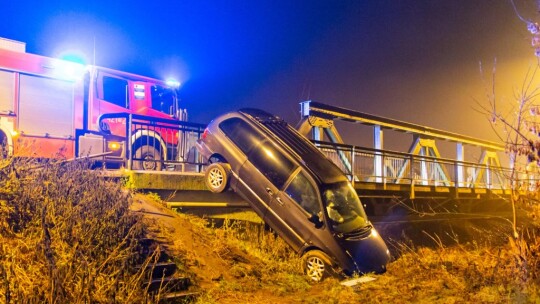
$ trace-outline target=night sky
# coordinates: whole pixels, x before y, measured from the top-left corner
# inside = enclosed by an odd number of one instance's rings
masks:
[[[515,13],[510,0],[451,0],[289,1],[56,1],[2,0],[0,15],[0,36],[27,43],[27,52],[56,57],[65,52],[85,53],[87,62],[107,67],[158,78],[175,77],[182,82],[182,106],[188,109],[191,121],[206,123],[221,113],[243,107],[258,107],[280,115],[294,125],[299,119],[299,101],[309,99],[469,135],[492,139],[489,122],[474,110],[476,101],[485,102],[485,87],[480,76],[479,61],[490,71],[497,57],[497,97],[511,101],[513,88],[520,86],[528,68],[536,63],[530,34]],[[517,7],[525,18],[539,19],[534,0],[515,0]],[[354,142],[361,131],[351,131],[345,137]]]

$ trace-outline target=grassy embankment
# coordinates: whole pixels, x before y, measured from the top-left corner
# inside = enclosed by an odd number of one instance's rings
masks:
[[[142,302],[147,296],[141,282],[142,278],[134,267],[137,262],[137,239],[143,238],[144,230],[140,216],[130,212],[130,194],[122,189],[121,185],[98,177],[97,172],[87,172],[85,164],[77,163],[53,164],[17,159],[5,159],[0,162],[0,303],[83,303]]]
[[[87,172],[83,164],[37,164],[32,162],[3,160],[0,166],[0,303],[113,303],[142,303],[155,301],[146,295],[141,274],[137,271],[138,257],[137,240],[148,235],[164,241],[166,251],[173,256],[182,274],[189,276],[200,289],[199,303],[330,303],[405,303],[409,302],[440,303],[486,302],[497,303],[517,302],[522,303],[537,302],[540,297],[540,237],[530,234],[527,241],[510,239],[506,245],[497,247],[486,244],[465,244],[431,249],[400,245],[398,258],[389,265],[387,274],[376,276],[376,280],[350,288],[341,285],[334,278],[314,285],[300,273],[300,260],[280,238],[256,225],[227,224],[219,228],[209,227],[207,221],[194,216],[172,213],[151,197],[130,193],[121,184],[100,178],[96,172]],[[152,207],[160,212],[144,212]]]

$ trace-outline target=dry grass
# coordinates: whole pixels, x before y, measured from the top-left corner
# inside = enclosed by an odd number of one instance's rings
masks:
[[[329,279],[319,284],[310,283],[300,273],[299,258],[289,250],[282,240],[260,226],[246,226],[236,223],[226,224],[214,230],[212,248],[221,254],[231,265],[229,272],[233,275],[232,279],[219,281],[199,299],[199,303],[319,303],[323,301],[329,303],[458,303],[540,303],[540,238],[531,233],[520,239],[509,238],[505,246],[496,246],[471,244],[446,247],[441,244],[436,248],[417,248],[403,245],[398,258],[388,266],[387,274],[374,276],[375,281],[358,285],[352,288],[343,286],[335,279]],[[233,252],[232,247],[241,249],[250,260],[249,264],[233,255],[222,254]]]
[[[133,272],[137,249],[137,241],[144,233],[139,216],[129,212],[130,194],[122,189],[121,185],[98,177],[98,172],[87,172],[87,164],[81,163],[38,162],[24,159],[8,159],[1,162],[0,169],[0,303],[83,303],[142,302],[147,296],[141,284],[141,275]]]
[[[374,302],[381,303],[390,301],[401,303],[413,302],[432,303],[468,303],[472,302],[487,303],[537,303],[540,296],[538,288],[540,282],[538,277],[539,265],[538,249],[540,244],[540,238],[527,242],[510,240],[508,245],[501,248],[477,247],[466,248],[461,246],[434,249],[422,248],[406,252],[398,259],[389,265],[388,273],[379,277],[377,281],[364,284],[354,289],[365,299],[370,299]]]
[[[175,214],[164,208],[156,212],[147,212],[157,217],[152,220],[142,220],[144,212],[129,212],[135,203],[131,194],[119,184],[99,177],[97,172],[88,172],[84,163],[42,163],[20,160],[3,160],[0,164],[0,303],[152,303],[142,286],[144,278],[134,267],[139,262],[137,240],[153,231],[161,238],[168,240],[167,253],[173,254],[180,271],[190,277],[196,285],[203,287],[196,303],[356,303],[360,302],[377,303],[540,303],[540,237],[532,232],[519,239],[510,238],[505,246],[496,246],[469,244],[431,249],[402,245],[399,257],[388,266],[388,272],[375,280],[352,288],[343,286],[333,278],[317,284],[308,281],[300,272],[300,259],[281,239],[261,225],[227,221],[219,225],[210,225],[206,220],[186,214]],[[529,209],[533,218],[538,218],[538,209],[533,203]],[[149,196],[147,200],[155,200],[156,196]]]

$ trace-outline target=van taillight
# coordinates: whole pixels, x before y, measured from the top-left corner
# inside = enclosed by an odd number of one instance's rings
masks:
[[[203,133],[201,137],[201,139],[204,139],[202,140],[206,139],[206,138],[208,134],[208,129],[206,128]]]

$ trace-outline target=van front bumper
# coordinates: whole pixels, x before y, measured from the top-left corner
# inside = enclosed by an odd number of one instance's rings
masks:
[[[367,238],[351,240],[343,240],[343,244],[344,248],[350,256],[358,273],[384,273],[386,270],[386,266],[391,258],[389,251],[384,241],[373,227],[370,234]]]

